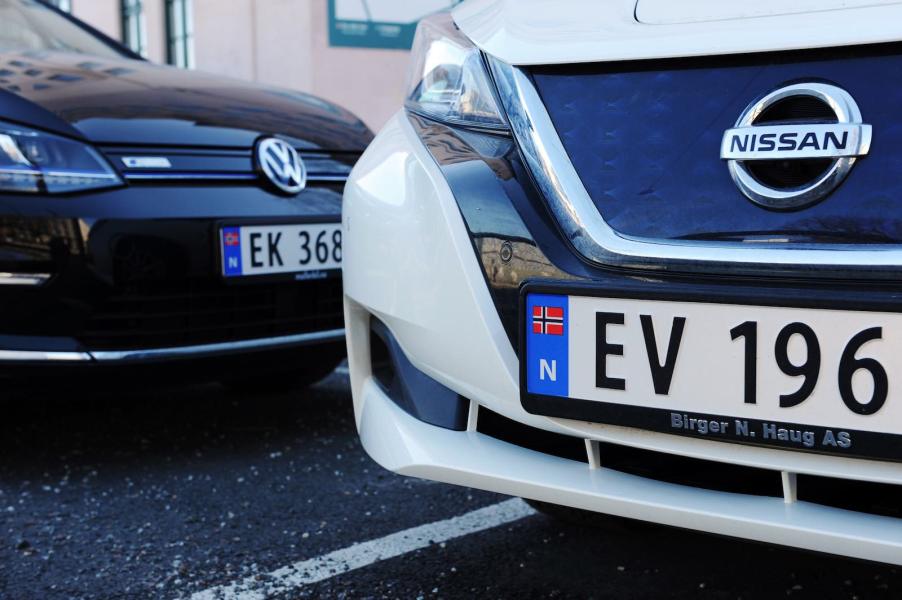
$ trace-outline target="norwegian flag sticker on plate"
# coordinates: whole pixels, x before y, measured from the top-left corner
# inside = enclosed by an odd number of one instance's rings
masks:
[[[533,307],[533,333],[543,335],[564,335],[564,309],[561,307],[537,305]]]

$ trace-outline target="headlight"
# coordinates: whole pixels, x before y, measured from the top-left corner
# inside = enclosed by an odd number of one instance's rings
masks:
[[[113,187],[123,184],[120,177],[92,147],[77,141],[16,125],[0,122],[0,192],[39,193],[58,194]]]
[[[508,127],[499,107],[493,84],[488,76],[481,52],[459,31],[448,13],[441,13],[421,20],[416,33],[412,53],[413,61],[406,105],[409,110],[449,124],[507,131]]]

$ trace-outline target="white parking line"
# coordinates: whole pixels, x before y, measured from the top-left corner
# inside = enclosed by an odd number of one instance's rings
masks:
[[[443,542],[510,523],[535,514],[534,510],[520,499],[512,499],[448,519],[415,527],[377,539],[353,545],[322,556],[295,563],[263,575],[250,576],[238,582],[212,588],[193,594],[190,600],[263,600],[273,595],[325,580],[385,560],[393,558]]]

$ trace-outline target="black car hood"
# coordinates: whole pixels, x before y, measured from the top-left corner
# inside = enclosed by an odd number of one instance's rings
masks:
[[[38,53],[0,53],[0,91],[0,117],[73,135],[73,129],[92,142],[106,144],[236,147],[248,148],[262,135],[278,135],[292,139],[300,149],[361,152],[373,137],[366,126],[351,113],[330,103],[306,94],[199,72],[158,65],[138,60],[97,58],[74,54],[42,52]]]

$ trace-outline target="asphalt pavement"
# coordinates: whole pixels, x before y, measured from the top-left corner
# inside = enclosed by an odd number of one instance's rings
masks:
[[[902,597],[902,573],[896,568],[618,520],[601,520],[590,525],[564,523],[533,512],[522,503],[491,493],[401,477],[384,471],[365,455],[356,437],[346,373],[341,370],[310,390],[271,394],[241,394],[213,385],[101,392],[90,388],[6,394],[0,436],[0,598],[52,600],[58,598],[378,598],[740,598],[893,599]]]

